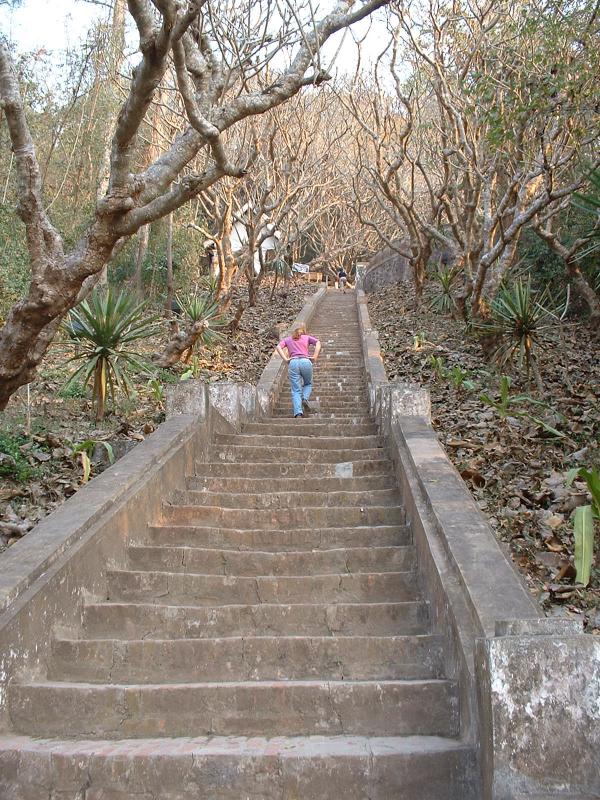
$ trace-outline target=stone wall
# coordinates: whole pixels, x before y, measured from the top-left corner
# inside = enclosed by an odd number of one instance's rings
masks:
[[[390,285],[395,285],[401,282],[411,279],[408,258],[401,255],[389,247],[385,247],[368,262],[363,282],[364,291],[369,293]],[[403,243],[398,241],[397,246],[403,248]]]

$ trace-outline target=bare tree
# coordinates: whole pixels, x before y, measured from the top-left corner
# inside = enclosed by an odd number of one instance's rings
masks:
[[[581,186],[586,171],[582,163],[596,164],[600,123],[597,105],[597,26],[593,4],[583,0],[567,10],[532,0],[518,6],[486,0],[451,4],[441,0],[428,0],[427,4],[409,3],[389,15],[393,35],[389,48],[391,85],[383,85],[375,73],[376,94],[388,96],[368,104],[349,103],[360,124],[364,143],[361,188],[366,185],[375,204],[387,209],[406,237],[418,292],[428,257],[434,245],[450,252],[464,280],[459,302],[465,315],[468,303],[474,315],[484,314],[488,298],[492,297],[515,259],[522,230],[564,203]],[[385,63],[383,54],[378,67]]]
[[[341,236],[336,222],[343,223],[341,210],[347,202],[345,191],[348,182],[334,166],[340,159],[347,142],[347,124],[340,116],[341,106],[331,109],[336,97],[325,91],[308,91],[249,123],[245,135],[253,141],[255,155],[246,177],[241,181],[223,180],[200,197],[200,215],[191,226],[215,243],[220,265],[231,242],[234,227],[235,250],[220,270],[218,293],[223,306],[229,306],[231,294],[242,276],[248,289],[248,299],[239,299],[231,327],[239,323],[246,307],[255,304],[258,290],[267,272],[263,246],[269,240],[278,239],[273,255],[283,253],[318,252],[323,256],[324,242],[330,248]],[[329,227],[319,239],[318,230],[327,218]]]
[[[139,32],[141,59],[134,70],[129,91],[119,113],[112,141],[108,190],[97,206],[84,234],[69,251],[45,209],[40,170],[8,44],[0,42],[0,94],[14,152],[18,179],[18,213],[25,224],[31,267],[31,282],[27,296],[12,308],[0,333],[0,410],[17,388],[31,380],[52,339],[63,315],[87,293],[113,255],[140,227],[169,214],[225,176],[240,177],[246,170],[247,152],[228,152],[224,134],[249,116],[263,113],[294,96],[303,86],[319,84],[328,78],[318,67],[318,51],[332,35],[386,4],[386,0],[367,0],[354,9],[348,1],[339,2],[331,13],[317,21],[311,5],[281,6],[277,18],[270,3],[257,3],[247,9],[240,8],[236,19],[209,0],[128,0],[128,7]],[[135,172],[135,158],[140,129],[153,98],[172,60],[189,127],[173,140],[171,147],[144,170]],[[289,64],[269,85],[262,81],[266,66],[277,57],[283,60],[289,55]]]
[[[442,211],[441,199],[443,189],[437,177],[435,164],[430,162],[427,156],[426,122],[430,106],[427,94],[419,94],[414,87],[408,94],[403,89],[398,72],[398,50],[396,41],[392,39],[389,69],[393,78],[394,94],[382,88],[377,70],[382,66],[381,58],[377,63],[374,80],[370,85],[364,80],[354,80],[351,91],[340,96],[356,122],[354,129],[357,169],[353,181],[354,206],[360,223],[372,230],[387,247],[408,260],[412,272],[417,302],[424,286],[427,265],[432,252],[432,238],[427,228],[437,229]]]

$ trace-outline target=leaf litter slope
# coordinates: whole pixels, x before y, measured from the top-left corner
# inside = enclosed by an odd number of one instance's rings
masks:
[[[74,343],[66,341],[52,348],[35,382],[30,385],[29,392],[23,386],[0,417],[0,551],[16,542],[83,485],[84,468],[81,452],[74,452],[78,446],[90,442],[91,480],[109,466],[106,442],[117,460],[153,432],[164,419],[164,399],[161,394],[169,383],[177,383],[190,365],[178,364],[172,371],[160,370],[154,383],[149,381],[149,375],[137,374],[133,376],[135,397],[118,396],[115,410],[109,403],[108,414],[101,424],[94,423],[90,394],[79,383],[65,391],[65,385],[74,368],[66,362],[73,353]],[[289,326],[318,285],[299,282],[278,290],[273,300],[269,299],[271,288],[266,280],[260,289],[257,306],[246,310],[237,333],[229,336],[211,352],[200,352],[194,366],[195,376],[204,381],[231,380],[256,383],[274,350],[281,327]],[[154,338],[139,346],[148,355],[165,345],[167,325],[161,340]],[[245,299],[247,293],[241,289],[232,306],[232,314],[239,298]]]
[[[576,507],[589,502],[585,484],[577,481],[567,488],[566,477],[570,467],[600,464],[600,354],[583,322],[571,322],[565,331],[564,342],[552,334],[539,360],[549,409],[522,403],[502,419],[497,410],[481,401],[481,393],[499,397],[499,376],[484,359],[477,340],[466,335],[463,324],[428,307],[427,296],[416,311],[413,307],[414,297],[410,284],[405,283],[367,295],[372,324],[379,330],[382,352],[389,379],[425,385],[431,392],[433,425],[452,462],[456,466],[499,540],[504,543],[531,591],[549,615],[581,616],[588,632],[600,634],[600,541],[596,531],[595,562],[589,587],[575,585],[573,563],[574,540],[571,514]],[[510,393],[535,396],[516,372]],[[553,437],[530,417],[534,416],[564,434],[564,438]]]

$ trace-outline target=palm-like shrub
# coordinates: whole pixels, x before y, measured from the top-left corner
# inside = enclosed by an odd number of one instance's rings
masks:
[[[545,333],[554,323],[557,311],[549,309],[550,295],[547,288],[538,297],[531,286],[531,281],[529,277],[526,281],[519,279],[511,286],[502,286],[491,303],[489,321],[476,325],[477,329],[494,338],[495,344],[492,354],[493,360],[501,367],[510,361],[517,361],[520,367],[525,368],[528,376],[533,372],[539,390],[543,388],[537,364],[536,355],[537,349],[543,347]]]
[[[434,278],[436,293],[430,303],[430,308],[438,310],[445,314],[451,313],[456,309],[456,304],[453,293],[457,277],[457,273],[454,269],[448,268],[445,269],[441,268],[435,273]]]
[[[219,328],[223,328],[228,322],[220,307],[214,291],[210,290],[206,292],[185,296],[178,296],[177,300],[185,316],[191,324],[190,329],[190,337],[184,361],[188,361],[196,347],[200,345],[207,347],[213,346],[223,339],[223,335],[219,332]]]
[[[133,349],[134,343],[154,335],[158,330],[156,316],[148,316],[145,303],[140,303],[131,295],[124,292],[115,292],[110,288],[106,291],[96,291],[71,311],[69,317],[64,326],[70,337],[76,340],[80,346],[79,351],[68,361],[79,361],[83,362],[68,380],[65,389],[80,379],[86,385],[93,383],[92,396],[94,404],[96,422],[104,418],[107,397],[109,390],[114,404],[116,390],[120,387],[128,396],[132,390],[131,377],[132,370],[148,372],[149,366],[144,357]]]

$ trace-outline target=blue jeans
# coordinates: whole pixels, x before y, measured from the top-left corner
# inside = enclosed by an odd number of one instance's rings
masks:
[[[294,416],[303,413],[302,404],[302,400],[308,400],[312,390],[312,382],[313,366],[311,360],[307,358],[294,358],[289,361],[288,370]]]

